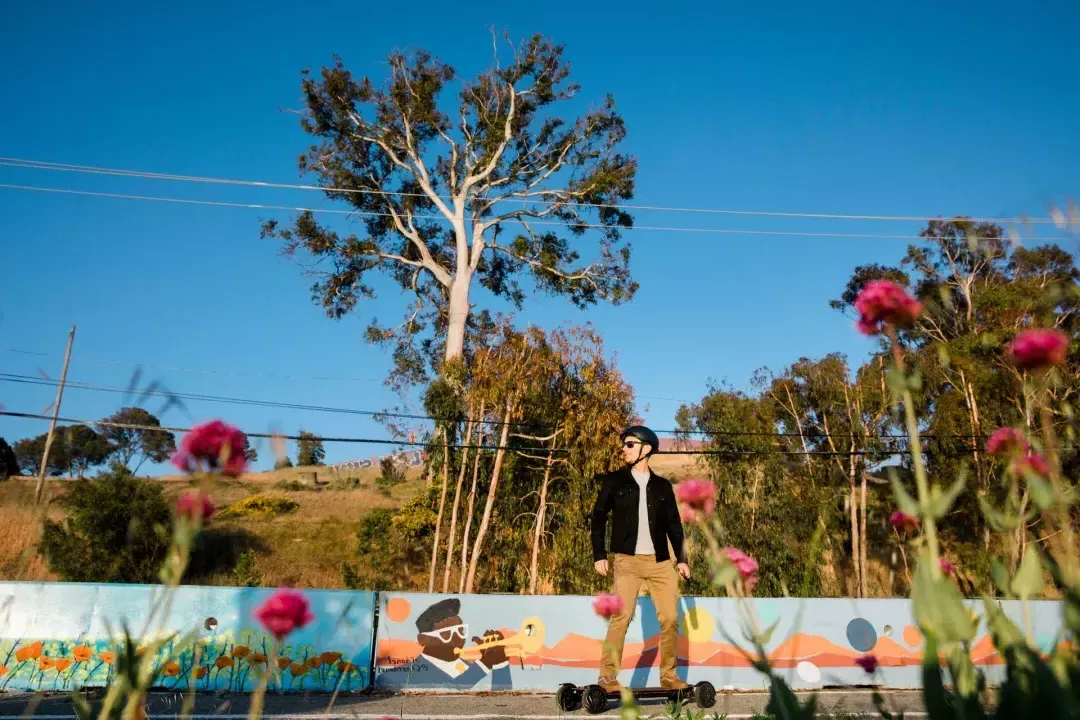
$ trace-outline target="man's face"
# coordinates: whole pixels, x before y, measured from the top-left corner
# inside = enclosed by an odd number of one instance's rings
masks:
[[[651,446],[643,444],[640,440],[633,436],[629,436],[624,439],[622,447],[623,458],[627,464],[636,464],[651,448]]]
[[[446,661],[453,661],[459,657],[455,650],[460,650],[465,647],[468,628],[462,622],[461,617],[455,616],[435,623],[435,627],[431,632],[418,634],[418,641],[423,648],[424,653],[432,657]]]

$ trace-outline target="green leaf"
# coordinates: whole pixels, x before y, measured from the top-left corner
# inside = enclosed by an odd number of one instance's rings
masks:
[[[966,482],[966,467],[961,473],[955,483],[946,491],[942,493],[939,487],[935,485],[931,489],[930,511],[932,518],[939,519],[945,517],[951,509],[957,498],[963,490]]]
[[[985,518],[992,529],[998,532],[1004,532],[1013,530],[1020,525],[1020,518],[1003,511],[998,510],[988,501],[984,495],[979,495],[978,500],[980,507]]]
[[[915,369],[911,374],[908,380],[908,388],[914,392],[920,392],[923,386],[923,377],[921,372],[919,369]]]
[[[947,659],[954,686],[960,702],[960,715],[965,718],[985,718],[986,714],[981,702],[979,694],[983,686],[982,677],[976,669],[966,648],[959,643],[951,647],[947,654]]]
[[[1011,584],[1012,593],[1023,600],[1038,594],[1042,591],[1044,584],[1043,569],[1037,552],[1028,547],[1025,552],[1019,568]]]
[[[891,466],[888,470],[889,477],[897,507],[900,511],[912,517],[921,517],[918,504],[905,489],[897,477],[894,469]]]
[[[946,643],[967,642],[973,640],[976,630],[971,613],[965,605],[956,587],[943,576],[935,577],[927,554],[924,549],[917,566],[911,594],[914,614],[918,625],[929,629],[937,638]]]
[[[938,644],[932,634],[924,632],[925,644],[922,667],[923,700],[930,720],[952,720],[954,714],[950,695],[944,685],[940,663],[938,656]]]
[[[769,626],[769,627],[762,631],[759,637],[760,644],[765,645],[769,643],[774,632],[780,621],[780,617]]]
[[[85,697],[80,691],[74,691],[71,696],[73,709],[78,720],[93,720],[93,712],[90,704]]]
[[[1032,501],[1035,506],[1044,511],[1050,509],[1054,504],[1055,499],[1053,488],[1046,479],[1029,471],[1025,473],[1025,479],[1029,488]]]
[[[1000,592],[1007,597],[1011,597],[1010,584],[1007,570],[1000,561],[994,558],[991,563],[991,570],[993,579]]]
[[[727,563],[716,569],[714,573],[713,586],[720,588],[726,588],[738,578],[738,570],[732,563]]]
[[[890,367],[886,372],[887,384],[894,398],[900,398],[907,389],[907,380],[903,372],[895,367]]]
[[[950,366],[950,355],[947,346],[944,344],[939,344],[937,348],[937,355],[939,363],[942,367],[947,368]]]

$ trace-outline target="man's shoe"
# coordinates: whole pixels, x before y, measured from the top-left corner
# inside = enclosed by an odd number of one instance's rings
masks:
[[[689,688],[689,684],[678,678],[671,679],[661,679],[661,687],[666,690],[683,690]]]
[[[617,680],[618,679],[605,677],[599,679],[597,683],[605,692],[612,693],[619,692],[620,686]]]

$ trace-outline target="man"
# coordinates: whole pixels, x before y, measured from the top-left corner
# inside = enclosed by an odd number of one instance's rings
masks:
[[[608,514],[612,516],[611,546],[615,593],[622,601],[622,610],[610,619],[598,684],[610,693],[619,690],[617,676],[622,660],[625,635],[636,605],[636,600],[642,584],[647,585],[655,607],[660,628],[660,679],[662,688],[673,690],[686,688],[687,684],[676,676],[676,658],[678,575],[688,579],[690,572],[684,549],[684,535],[677,503],[671,483],[653,472],[649,465],[649,457],[659,449],[659,440],[654,432],[644,426],[632,426],[621,434],[624,467],[620,470],[601,476],[599,493],[592,513],[591,538],[596,571],[605,577],[609,571],[604,544]],[[669,539],[677,561],[677,571],[668,551]]]
[[[460,599],[448,597],[428,607],[416,618],[417,640],[423,651],[409,667],[384,671],[380,678],[382,686],[404,684],[421,687],[452,687],[458,689],[472,688],[490,673],[492,678],[491,690],[512,690],[511,675],[504,645],[497,645],[482,649],[480,659],[474,664],[460,658],[459,653],[465,647],[469,629],[460,616]],[[502,632],[487,630],[485,637],[502,639]],[[478,645],[482,642],[481,638],[473,636],[472,641]]]

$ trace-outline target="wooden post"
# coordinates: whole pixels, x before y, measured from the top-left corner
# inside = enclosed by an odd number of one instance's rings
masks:
[[[39,470],[35,493],[35,504],[40,503],[43,491],[45,476],[47,471],[48,459],[59,413],[69,364],[72,347],[76,329],[74,324],[70,331],[61,374],[53,409],[53,414],[46,439],[44,451]]]

